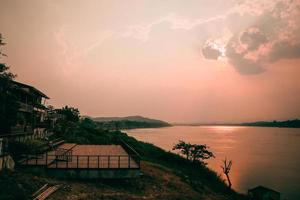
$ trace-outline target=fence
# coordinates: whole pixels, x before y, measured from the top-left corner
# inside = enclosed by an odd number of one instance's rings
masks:
[[[141,157],[134,149],[135,148],[133,148],[123,140],[121,139],[120,138],[120,143],[121,145],[128,154],[131,155],[134,160],[138,163],[140,163]]]
[[[71,155],[71,153],[67,153],[63,155],[56,154],[51,154],[45,153],[47,154],[31,155],[26,155],[26,159],[21,162],[21,165],[34,166],[43,166],[48,168],[63,169],[129,169],[140,169],[140,158],[133,155]]]

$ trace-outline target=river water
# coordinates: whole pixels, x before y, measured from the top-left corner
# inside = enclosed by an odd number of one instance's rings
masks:
[[[282,199],[295,200],[300,200],[300,129],[296,128],[278,128],[231,126],[174,126],[165,128],[141,129],[125,130],[129,135],[134,137],[139,140],[151,143],[168,151],[172,151],[172,146],[179,140],[183,140],[187,142],[199,144],[207,144],[216,157],[208,161],[208,166],[221,175],[222,170],[220,166],[225,157],[233,161],[232,168],[230,172],[230,176],[233,188],[240,192],[247,192],[247,190],[256,186],[261,185],[271,188],[282,193]]]

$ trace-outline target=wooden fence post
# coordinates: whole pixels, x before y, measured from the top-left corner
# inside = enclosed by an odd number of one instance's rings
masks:
[[[108,156],[108,168],[110,168],[110,156]]]
[[[77,156],[77,169],[78,167],[78,154]]]
[[[130,155],[128,155],[128,168],[130,168]]]
[[[87,156],[87,168],[89,168],[89,156]]]

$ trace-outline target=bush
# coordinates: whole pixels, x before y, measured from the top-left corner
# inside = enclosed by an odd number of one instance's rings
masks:
[[[20,154],[39,154],[44,152],[47,148],[47,142],[42,140],[27,140],[23,142],[11,141],[10,142],[8,146],[9,146],[9,151],[12,155],[14,158],[18,158],[22,155]]]

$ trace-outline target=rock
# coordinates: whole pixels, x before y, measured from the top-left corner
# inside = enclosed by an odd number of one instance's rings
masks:
[[[15,164],[14,160],[13,159],[10,155],[8,155],[4,157],[3,160],[4,164],[4,168],[9,170],[12,171],[14,170]]]

